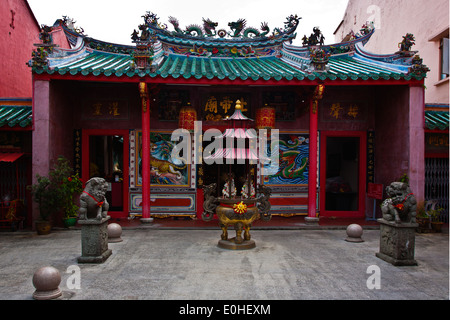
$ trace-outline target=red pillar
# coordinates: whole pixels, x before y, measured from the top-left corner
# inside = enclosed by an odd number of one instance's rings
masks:
[[[322,98],[324,87],[323,85],[318,85],[315,90],[313,96],[310,101],[309,122],[310,127],[309,148],[309,166],[308,189],[308,216],[304,219],[308,223],[318,223],[319,219],[317,216],[317,174],[318,164],[317,159],[318,149],[317,145],[318,135],[318,101]]]
[[[154,220],[150,216],[150,106],[148,90],[147,85],[144,81],[139,84],[140,93],[142,104],[142,218],[139,220],[143,223],[151,222]]]

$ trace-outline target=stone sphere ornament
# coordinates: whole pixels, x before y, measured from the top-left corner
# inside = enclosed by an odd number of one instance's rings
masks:
[[[32,281],[34,286],[36,290],[33,294],[33,298],[37,300],[47,300],[54,299],[60,297],[62,293],[59,287],[61,280],[61,276],[59,271],[55,268],[50,266],[46,266],[39,269],[34,273]]]
[[[345,240],[349,242],[364,242],[361,237],[363,233],[363,229],[360,225],[356,224],[351,224],[346,228],[347,237]]]
[[[111,223],[107,225],[108,238],[108,242],[112,243],[116,242],[120,242],[124,240],[121,237],[122,232],[122,228],[119,224],[115,223]]]

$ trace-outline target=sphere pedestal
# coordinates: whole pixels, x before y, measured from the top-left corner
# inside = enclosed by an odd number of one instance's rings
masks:
[[[119,224],[115,223],[110,223],[112,224],[108,224],[107,230],[108,234],[108,242],[111,243],[122,242],[123,240],[121,237],[122,232],[122,228]]]
[[[33,284],[36,289],[33,294],[33,298],[37,300],[47,300],[54,299],[60,297],[62,293],[59,287],[61,280],[61,276],[58,270],[54,267],[46,266],[48,267],[43,267],[37,270],[33,276]]]
[[[351,224],[346,228],[347,237],[345,240],[348,242],[364,242],[364,241],[361,237],[363,233],[363,229],[360,225],[356,224]]]

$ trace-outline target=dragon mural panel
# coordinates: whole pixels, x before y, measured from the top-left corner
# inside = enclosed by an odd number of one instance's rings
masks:
[[[268,144],[267,149],[267,154],[271,155],[272,150],[278,153],[279,157],[279,166],[277,172],[271,175],[263,176],[263,183],[267,185],[308,185],[309,159],[309,134],[305,133],[279,133],[279,146],[278,150]],[[271,169],[269,165],[264,165],[264,169]]]

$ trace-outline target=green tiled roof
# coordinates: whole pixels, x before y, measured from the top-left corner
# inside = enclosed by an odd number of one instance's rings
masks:
[[[426,128],[429,129],[433,130],[435,129],[444,130],[449,128],[449,112],[447,111],[432,111],[426,110],[425,113],[425,120]]]
[[[20,127],[24,128],[32,124],[32,110],[31,106],[0,106],[0,128],[5,127],[9,127],[11,128],[16,127]]]
[[[344,80],[391,79],[404,79],[409,80],[416,76],[384,67],[347,56],[341,57],[331,57],[329,63],[329,69],[323,72],[309,71],[289,59],[281,59],[273,56],[258,58],[209,58],[171,54],[161,57],[157,67],[154,71],[133,69],[131,56],[122,54],[112,54],[94,50],[91,52],[83,55],[78,58],[49,67],[51,68],[33,70],[37,73],[47,72],[48,74],[73,75],[87,75],[126,76],[131,77],[137,75],[142,76],[147,75],[151,77],[155,76],[178,78],[182,77],[186,79],[192,78],[199,79],[203,78],[254,80],[262,79],[267,80],[295,79],[302,80],[328,79],[333,80],[340,79]]]
[[[179,55],[171,55],[167,56],[160,62],[159,67],[154,72],[140,70],[132,68],[132,60],[130,56],[117,54],[108,54],[101,52],[95,51],[79,59],[47,69],[47,73],[51,74],[55,73],[76,75],[76,74],[97,76],[102,74],[108,76],[114,75],[119,77],[125,75],[130,76],[147,74],[152,77],[160,76],[165,78],[170,76],[174,78],[184,77],[185,79],[192,78],[198,79],[203,78],[211,79],[214,78],[223,79],[227,78],[232,80],[240,78],[244,80],[249,79],[257,79],[261,78],[267,80],[271,79],[280,80],[284,78],[289,79],[297,78],[302,79],[309,75],[274,57],[262,58],[210,58],[190,57]],[[40,69],[35,71],[40,74]]]
[[[272,79],[279,80],[283,78],[291,79],[304,77],[304,73],[273,57],[265,58],[208,58],[186,57],[169,56],[164,62],[156,73],[165,78],[169,76],[176,78],[181,76],[187,79],[193,77],[197,79],[204,77],[210,79],[214,78],[223,79],[227,78],[233,80],[239,78],[243,80],[250,79],[256,80],[260,78],[267,80]]]

